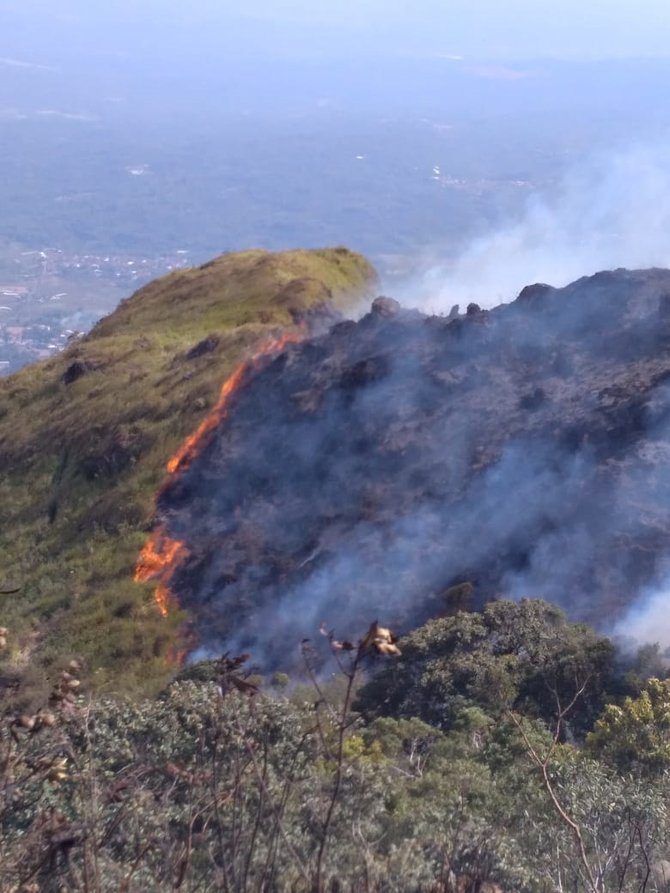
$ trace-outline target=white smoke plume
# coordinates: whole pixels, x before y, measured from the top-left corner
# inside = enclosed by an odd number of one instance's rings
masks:
[[[665,143],[652,146],[630,146],[614,154],[594,156],[569,172],[550,193],[530,196],[518,220],[475,240],[454,261],[429,263],[424,271],[393,291],[404,304],[434,313],[448,312],[454,304],[459,304],[462,312],[470,301],[487,308],[512,300],[526,284],[543,281],[559,288],[582,276],[606,269],[670,266],[670,145]]]
[[[401,632],[444,610],[444,595],[455,582],[474,581],[479,596],[540,597],[562,606],[570,617],[595,622],[602,631],[624,615],[616,634],[670,645],[670,574],[665,575],[670,519],[670,271],[647,271],[597,274],[560,292],[537,290],[515,306],[450,322],[377,307],[358,323],[342,322],[328,333],[293,347],[244,384],[227,418],[195,462],[162,493],[159,508],[172,538],[186,543],[190,557],[172,581],[181,605],[194,616],[203,651],[251,651],[266,669],[282,665],[290,645],[314,634],[321,622],[350,637],[377,616]],[[539,279],[559,286],[603,267],[670,265],[670,163],[660,147],[632,149],[569,175],[551,197],[533,199],[519,222],[476,243],[451,268],[436,268],[407,290],[406,305],[418,289],[425,309],[448,310],[453,303],[492,305]]]
[[[661,587],[650,590],[641,596],[621,621],[617,623],[612,632],[613,637],[625,645],[630,644],[633,648],[646,643],[657,644],[663,649],[670,649],[670,577]]]

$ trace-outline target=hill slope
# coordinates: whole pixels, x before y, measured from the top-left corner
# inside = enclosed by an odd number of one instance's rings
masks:
[[[58,357],[30,367],[0,381],[0,556],[0,589],[21,588],[17,593],[0,595],[0,622],[9,628],[12,661],[17,670],[34,674],[37,689],[45,684],[51,662],[63,654],[80,654],[96,672],[99,686],[149,687],[163,677],[180,619],[177,614],[165,621],[156,610],[151,587],[133,584],[132,569],[152,521],[155,497],[163,479],[165,462],[216,401],[222,381],[248,352],[311,313],[326,307],[342,309],[370,292],[377,278],[370,264],[358,254],[341,249],[272,254],[258,250],[223,256],[199,268],[171,274],[143,288]]]
[[[618,271],[587,277],[563,289],[527,287],[515,302],[486,312],[472,305],[457,318],[426,317],[380,298],[359,322],[345,321],[272,361],[231,398],[225,422],[212,433],[191,465],[173,476],[157,500],[165,540],[180,543],[179,559],[163,581],[192,619],[200,644],[215,653],[249,651],[270,670],[285,664],[303,636],[312,637],[322,621],[349,638],[372,616],[402,632],[447,609],[444,593],[466,582],[475,584],[475,604],[497,596],[543,598],[608,632],[621,617],[638,623],[649,588],[667,592],[670,521],[670,270]],[[670,645],[664,608],[648,634]]]

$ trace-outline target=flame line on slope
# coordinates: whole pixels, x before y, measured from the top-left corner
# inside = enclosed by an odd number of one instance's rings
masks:
[[[168,461],[166,467],[169,474],[173,475],[189,467],[193,460],[201,452],[203,440],[218,427],[227,415],[231,396],[238,390],[249,374],[257,370],[262,359],[268,356],[283,351],[287,345],[301,341],[305,334],[303,327],[297,332],[290,332],[266,342],[249,358],[239,363],[222,385],[216,404],[194,432],[188,436],[179,448]]]
[[[251,356],[238,364],[222,385],[216,404],[192,434],[188,436],[166,464],[166,469],[170,478],[186,470],[201,452],[209,435],[218,428],[228,414],[230,399],[250,374],[256,371],[264,358],[282,352],[289,344],[298,343],[305,337],[305,328],[301,327],[297,332],[289,332],[277,338],[269,339]],[[171,604],[177,601],[169,585],[174,574],[190,554],[184,543],[168,536],[165,523],[161,522],[150,535],[139,555],[134,568],[134,581],[140,584],[154,579],[158,584],[153,597],[162,617],[169,616]]]

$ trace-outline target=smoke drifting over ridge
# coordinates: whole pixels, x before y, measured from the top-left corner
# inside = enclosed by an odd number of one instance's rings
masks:
[[[359,323],[345,322],[273,359],[232,396],[225,419],[187,469],[174,477],[159,498],[158,513],[169,537],[184,544],[186,557],[170,579],[170,587],[192,618],[203,651],[248,650],[269,669],[286,663],[302,636],[313,636],[322,620],[343,635],[354,635],[375,616],[404,630],[446,609],[445,589],[466,579],[475,583],[475,603],[494,596],[543,597],[562,605],[570,615],[609,629],[666,570],[670,525],[670,272],[656,271],[602,273],[561,289],[530,287],[514,304],[449,320],[402,309],[383,299]]]
[[[651,588],[648,592],[641,593],[637,601],[622,620],[617,623],[608,631],[625,649],[630,646],[634,648],[645,643],[658,643],[666,649],[670,647],[670,621],[669,617],[670,599],[670,583],[667,578],[660,586]]]
[[[447,312],[455,302],[463,309],[472,301],[489,308],[511,300],[529,282],[546,282],[561,288],[581,276],[607,269],[661,267],[670,267],[670,144],[665,142],[652,145],[634,145],[616,152],[600,153],[568,172],[552,190],[529,197],[518,220],[475,239],[453,262],[444,263],[434,259],[424,262],[424,272],[412,278],[396,293],[403,303],[431,313]]]

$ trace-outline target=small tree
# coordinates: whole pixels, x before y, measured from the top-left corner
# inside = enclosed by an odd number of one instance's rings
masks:
[[[647,776],[658,776],[670,768],[670,680],[663,680],[649,679],[638,698],[626,698],[622,706],[608,704],[585,741],[588,752],[625,772],[633,770]]]

